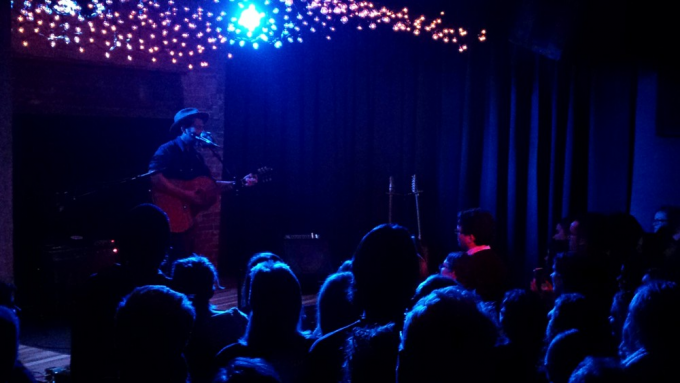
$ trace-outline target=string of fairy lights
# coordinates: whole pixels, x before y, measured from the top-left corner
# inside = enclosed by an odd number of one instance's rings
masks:
[[[446,26],[443,11],[436,17],[412,16],[407,8],[395,10],[366,1],[346,0],[27,0],[12,2],[12,39],[16,49],[54,49],[113,61],[155,64],[172,64],[191,69],[208,66],[212,52],[232,58],[236,49],[248,47],[259,49],[264,43],[279,48],[288,43],[302,43],[309,33],[321,34],[329,41],[338,28],[352,26],[358,30],[384,28],[417,36],[427,36],[436,41],[452,45],[461,52],[468,50],[468,41],[485,41],[487,37],[485,29],[471,35],[465,28]]]

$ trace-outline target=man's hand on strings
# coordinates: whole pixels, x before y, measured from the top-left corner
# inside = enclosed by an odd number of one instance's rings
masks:
[[[244,178],[243,177],[244,185],[248,187],[256,185],[258,182],[258,178],[256,174],[248,174]]]

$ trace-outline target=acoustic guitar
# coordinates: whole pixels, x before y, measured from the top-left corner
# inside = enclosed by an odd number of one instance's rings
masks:
[[[249,174],[237,181],[218,181],[206,176],[200,176],[190,180],[167,179],[172,183],[185,190],[190,191],[197,195],[200,198],[198,203],[186,201],[178,197],[152,187],[151,192],[152,201],[167,214],[169,219],[171,232],[178,233],[186,231],[192,227],[198,214],[208,209],[216,203],[220,195],[226,186],[232,186],[232,189],[237,189],[241,187],[249,187],[261,183],[270,181],[272,168],[263,167],[254,172]],[[258,181],[254,184],[249,182],[253,177]]]

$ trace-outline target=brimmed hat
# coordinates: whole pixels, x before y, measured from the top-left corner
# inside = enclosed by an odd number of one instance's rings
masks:
[[[196,108],[186,108],[177,112],[174,117],[174,122],[170,128],[170,132],[172,132],[179,128],[180,125],[185,121],[190,118],[201,118],[205,123],[209,118],[209,113],[200,111]]]

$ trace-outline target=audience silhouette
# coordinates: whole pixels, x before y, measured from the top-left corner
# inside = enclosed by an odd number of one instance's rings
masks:
[[[397,359],[396,353],[399,345],[399,332],[394,321],[384,325],[375,324],[364,326],[358,326],[353,329],[345,347],[346,357],[343,368],[343,382],[350,383],[391,383],[395,381],[396,377],[395,371]]]
[[[151,204],[140,204],[127,213],[120,224],[117,242],[121,263],[100,271],[90,277],[76,294],[72,330],[71,355],[71,376],[74,383],[88,383],[107,382],[117,378],[112,375],[115,369],[113,350],[114,338],[113,334],[115,312],[122,299],[137,287],[148,285],[169,285],[170,281],[159,269],[168,249],[170,234],[169,222],[166,214],[156,206]]]
[[[241,282],[241,288],[239,291],[239,299],[238,308],[247,315],[250,313],[249,295],[250,291],[251,273],[252,268],[260,263],[268,261],[276,261],[283,262],[282,257],[270,252],[259,252],[250,257],[245,269],[245,274]]]
[[[185,351],[191,377],[193,383],[211,382],[213,373],[214,356],[224,347],[239,340],[245,333],[248,321],[247,316],[235,307],[222,311],[216,310],[210,301],[218,284],[218,276],[214,265],[205,257],[194,254],[186,258],[176,260],[172,266],[172,278],[171,287],[175,290],[186,295],[192,303],[196,313],[196,322],[188,345]]]
[[[591,346],[585,335],[576,329],[571,329],[560,333],[551,341],[547,349],[545,359],[545,367],[548,380],[552,383],[567,383],[576,367],[592,352]]]
[[[225,367],[220,369],[211,383],[281,383],[282,381],[272,366],[264,360],[259,358],[251,358],[237,357],[228,363]]]
[[[591,344],[591,349],[599,355],[606,356],[616,356],[616,344],[611,332],[608,317],[604,317],[597,315],[597,302],[587,297],[577,293],[561,294],[556,300],[553,308],[548,315],[549,319],[546,332],[546,344],[550,344],[556,336],[563,332],[573,329],[579,330],[582,335],[586,337]]]
[[[544,341],[547,324],[547,313],[543,302],[537,293],[522,289],[513,289],[506,292],[499,311],[499,322],[505,343],[499,346],[499,351],[502,356],[499,367],[502,375],[508,377],[508,381],[527,382],[539,382],[544,381],[541,371]]]
[[[18,358],[19,338],[19,320],[13,308],[7,307],[4,303],[0,305],[0,382],[15,383],[35,383],[36,381],[34,377]]]
[[[146,382],[187,383],[189,376],[183,352],[189,339],[195,320],[195,312],[187,297],[165,286],[148,285],[136,288],[121,302],[115,316],[115,354],[117,363],[118,381],[122,383],[142,383]]]
[[[316,316],[317,324],[313,334],[315,338],[318,338],[350,324],[357,320],[361,314],[351,298],[351,288],[353,277],[352,272],[338,272],[327,276],[319,291],[316,304],[317,308],[317,312]]]
[[[302,296],[298,279],[285,263],[269,260],[258,264],[251,269],[250,282],[249,303],[251,310],[245,335],[240,341],[224,347],[216,356],[216,367],[223,367],[236,357],[262,358],[273,366],[284,383],[299,382],[306,366],[307,354],[312,341],[306,332],[301,331]]]
[[[680,328],[678,324],[677,308],[680,307],[680,289],[675,282],[655,280],[644,284],[639,288],[630,304],[628,313],[623,330],[622,353],[624,357],[624,369],[632,382],[675,382],[680,381],[680,371],[677,366],[680,355]]]
[[[434,274],[427,277],[424,281],[419,284],[412,299],[412,306],[416,304],[420,299],[428,295],[433,291],[437,289],[452,286],[456,286],[460,285],[455,281],[455,279],[438,274]]]
[[[368,231],[358,243],[352,257],[326,278],[317,295],[315,329],[303,328],[304,311],[299,280],[282,258],[271,252],[255,253],[249,260],[240,285],[237,306],[221,312],[210,303],[220,283],[215,267],[206,257],[196,254],[172,263],[172,279],[158,269],[169,247],[168,217],[155,205],[143,204],[126,213],[116,236],[120,263],[91,275],[77,292],[73,319],[71,376],[74,383],[139,383],[143,382],[210,383],[218,382],[307,383],[515,382],[538,383],[625,382],[680,382],[680,373],[675,364],[680,358],[680,333],[675,312],[680,305],[680,265],[675,210],[663,206],[655,215],[654,232],[645,233],[635,218],[626,213],[602,214],[589,212],[559,221],[541,270],[550,271],[549,297],[533,283],[529,289],[510,288],[503,262],[492,248],[495,222],[491,213],[480,208],[461,211],[457,218],[457,239],[462,251],[450,252],[437,272],[422,280],[419,255],[409,230],[397,224],[381,224]],[[0,327],[2,331],[0,382],[35,382],[35,378],[17,359],[19,323],[9,284],[0,288]]]
[[[469,276],[468,265],[470,261],[470,257],[464,252],[453,252],[449,253],[441,265],[439,271],[442,276],[448,277],[456,281],[461,285],[467,286],[471,283],[467,279]]]
[[[394,376],[397,354],[397,349],[382,349],[372,353],[360,351],[360,347],[371,344],[370,335],[379,335],[381,339],[374,342],[381,345],[390,344],[383,339],[390,336],[398,340],[405,312],[410,305],[420,278],[419,257],[409,232],[405,227],[394,224],[381,224],[369,231],[361,240],[358,245],[352,260],[352,272],[354,276],[352,290],[353,298],[358,308],[363,314],[361,319],[345,327],[323,336],[314,343],[310,350],[310,367],[306,376],[307,382],[337,382],[347,375],[355,377],[361,370],[354,366],[346,365],[354,371],[343,371],[346,357],[352,361],[352,354],[348,354],[347,344],[352,342],[352,337],[355,332],[361,341],[350,350],[363,356],[374,356],[376,365],[389,366],[386,370],[373,371],[373,376],[379,376],[385,381]],[[367,334],[367,329],[388,326]],[[385,362],[385,358],[389,358],[392,362]],[[362,359],[362,363],[372,363]],[[389,332],[389,336],[384,333]]]
[[[628,381],[621,365],[616,358],[594,357],[588,356],[574,369],[568,382],[573,383],[625,383]]]
[[[477,295],[458,286],[453,286],[435,290],[418,301],[407,315],[404,323],[398,357],[397,383],[474,382],[497,382],[496,375],[497,357],[494,347],[499,339],[499,333],[494,321],[479,306],[480,301]]]

